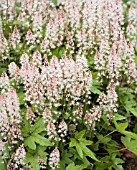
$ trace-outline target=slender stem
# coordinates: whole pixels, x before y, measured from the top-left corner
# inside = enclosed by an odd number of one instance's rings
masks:
[[[124,148],[114,151],[113,152],[113,153],[121,151],[126,149],[128,148]]]
[[[9,5],[8,0],[6,0],[7,4],[6,15],[6,20],[8,20],[8,7]]]
[[[106,137],[117,131],[118,130],[115,130],[111,132],[106,135],[101,139],[96,142],[95,144],[97,144],[101,141]]]

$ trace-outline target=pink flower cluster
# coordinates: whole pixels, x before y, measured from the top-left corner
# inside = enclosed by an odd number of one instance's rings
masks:
[[[58,148],[55,148],[50,154],[49,160],[49,164],[52,170],[55,170],[57,168],[60,158],[60,154]]]
[[[127,36],[127,38],[132,44],[135,48],[137,51],[137,40],[136,36],[137,30],[137,5],[133,4],[130,6],[130,7],[128,15],[128,22],[129,22],[126,30]]]
[[[63,59],[58,60],[56,56],[53,56],[49,63],[45,55],[44,58],[44,65],[42,65],[42,56],[37,50],[32,57],[32,61],[29,61],[29,57],[26,53],[21,56],[21,66],[20,70],[13,62],[9,66],[9,72],[11,77],[14,81],[19,79],[19,76],[24,85],[25,91],[25,100],[29,102],[35,107],[37,111],[44,109],[46,104],[51,110],[52,107],[57,108],[63,104],[64,109],[66,107],[69,109],[75,105],[79,106],[81,102],[81,98],[83,95],[83,102],[87,104],[87,100],[89,99],[90,91],[92,80],[92,76],[90,71],[89,71],[86,58],[84,57],[77,56],[75,62],[70,55],[68,59],[65,53],[62,58]],[[15,65],[12,68],[11,65]],[[60,114],[62,113],[57,113]]]
[[[7,170],[14,170],[12,169],[17,170],[19,169],[22,170],[25,168],[25,163],[24,162],[25,156],[26,154],[25,149],[23,145],[23,143],[16,151],[16,152],[12,154],[11,158],[7,166]]]
[[[20,125],[20,124],[22,121],[22,119],[20,115],[19,101],[16,93],[15,89],[10,89],[9,87],[8,91],[3,94],[0,95],[0,124],[1,128],[0,131],[1,135],[5,141],[7,141],[12,147],[12,145],[16,145],[18,142],[23,140],[23,138],[21,134]]]
[[[4,36],[3,33],[0,32],[0,62],[2,60],[6,60],[8,57],[9,49],[8,42]]]
[[[137,70],[135,60],[135,51],[137,48],[137,41],[136,37],[137,27],[137,8],[135,5],[130,7],[128,15],[129,22],[124,35],[123,25],[124,21],[123,9],[121,0],[57,0],[57,7],[49,0],[25,0],[21,2],[21,8],[19,8],[19,15],[14,9],[16,2],[11,0],[6,14],[7,22],[11,22],[16,18],[20,24],[18,26],[10,26],[11,32],[8,39],[6,34],[4,37],[5,30],[0,35],[0,62],[17,57],[13,60],[18,62],[18,66],[15,62],[11,62],[8,66],[8,73],[3,72],[0,78],[0,132],[2,139],[0,142],[0,153],[3,159],[8,155],[4,154],[6,143],[9,147],[9,150],[14,152],[7,166],[7,170],[14,169],[22,169],[26,166],[24,160],[26,153],[23,143],[21,146],[23,139],[21,132],[21,124],[23,120],[20,113],[20,106],[18,97],[16,91],[13,87],[20,88],[20,85],[23,86],[25,95],[24,99],[26,110],[25,116],[32,126],[39,117],[43,118],[45,125],[45,134],[52,143],[65,142],[68,136],[74,134],[79,124],[83,121],[88,130],[95,129],[96,122],[99,121],[103,113],[110,119],[114,112],[117,112],[117,106],[118,96],[115,88],[120,85],[122,79],[126,80],[126,84],[133,84],[137,85]],[[96,105],[91,106],[91,95],[92,75],[88,65],[88,59],[91,60],[94,58],[94,66],[93,70],[98,72],[97,80],[101,82],[108,78],[108,85],[105,93],[103,92],[96,101]],[[51,169],[57,169],[60,158],[59,148],[55,147],[53,151],[49,154],[48,162]],[[39,155],[38,162],[41,168],[45,169],[45,162]],[[15,151],[14,145],[19,147]],[[23,53],[20,57],[20,49]],[[27,169],[32,169],[28,165]]]
[[[110,48],[111,44],[118,39],[119,35],[123,33],[121,26],[123,25],[123,12],[122,5],[120,0],[84,0],[82,1],[78,0],[72,1],[68,0],[62,1],[58,1],[59,8],[57,9],[53,3],[49,0],[44,1],[40,1],[36,0],[35,2],[30,0],[24,0],[21,6],[21,10],[19,14],[14,13],[14,17],[17,17],[20,22],[22,22],[22,27],[26,33],[26,40],[26,44],[34,44],[29,48],[32,49],[35,43],[41,45],[41,50],[46,53],[51,55],[53,49],[57,48],[64,45],[67,50],[72,54],[76,52],[80,55],[90,55],[94,53],[97,48],[102,46],[102,41],[106,42],[104,45],[108,44],[108,48]],[[13,33],[9,36],[9,41],[13,48],[15,48],[20,39],[20,36],[15,26]],[[44,36],[42,31],[43,27],[46,31]],[[13,2],[13,7],[15,4]],[[10,20],[12,21],[12,16]],[[26,29],[28,29],[27,33]]]
[[[21,10],[19,16],[15,12],[14,17],[18,17],[18,21],[22,22],[22,27],[26,33],[25,42],[28,47],[28,52],[32,51],[36,44],[40,46],[42,52],[48,55],[52,55],[52,51],[55,49],[59,50],[59,48],[63,46],[69,54],[75,54],[89,58],[89,56],[97,51],[95,57],[94,56],[95,69],[99,70],[98,76],[101,81],[103,77],[107,76],[110,80],[118,85],[122,70],[127,76],[127,80],[129,76],[130,77],[128,81],[132,79],[135,83],[135,76],[130,76],[129,75],[131,67],[130,66],[131,61],[126,61],[127,51],[133,49],[136,45],[136,37],[135,35],[137,26],[136,25],[136,19],[137,9],[135,5],[130,7],[128,16],[129,20],[129,24],[126,31],[130,41],[130,43],[125,40],[123,28],[124,20],[123,9],[121,0],[91,0],[93,1],[87,0],[82,1],[78,0],[72,1],[68,0],[56,1],[60,8],[56,8],[54,4],[50,0],[44,1],[38,1],[24,0],[21,4]],[[7,52],[3,54],[5,48],[12,47],[15,51],[17,46],[21,48],[20,38],[23,38],[19,32],[16,26],[15,26],[12,33],[10,34],[9,41],[5,39],[2,34],[0,44],[2,51],[3,60],[7,58]],[[134,75],[136,72],[135,63],[134,59],[131,59],[134,66]],[[42,57],[36,54],[39,59]],[[36,60],[34,53],[33,59]],[[43,29],[46,30],[43,35]],[[8,46],[6,42],[10,42]],[[13,2],[12,8],[15,4]],[[29,30],[26,32],[27,28]],[[128,56],[129,60],[131,58]]]
[[[15,49],[16,49],[18,44],[19,44],[21,38],[17,27],[15,26],[13,31],[14,32],[10,34],[9,39],[10,43],[14,50]]]

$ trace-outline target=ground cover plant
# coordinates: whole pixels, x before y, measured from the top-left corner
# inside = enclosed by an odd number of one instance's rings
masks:
[[[7,0],[2,3],[0,8],[1,14],[0,27],[0,170],[38,170],[42,169],[55,170],[112,170],[137,169],[137,72],[137,4],[135,1],[107,0],[62,0],[55,1],[45,0],[22,0],[24,1]]]

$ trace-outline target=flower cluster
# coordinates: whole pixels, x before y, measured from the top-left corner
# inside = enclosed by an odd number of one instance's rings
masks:
[[[60,135],[62,138],[66,136],[67,134],[68,128],[66,122],[63,120],[62,120],[59,125],[59,128],[58,133],[60,133]]]
[[[26,44],[30,46],[29,48],[29,52],[32,48],[33,49],[35,41],[36,40],[35,36],[30,29],[29,29],[26,34],[26,39],[27,43]]]
[[[8,54],[8,47],[12,48],[18,53],[20,49],[27,45],[27,51],[31,54],[37,46],[40,48],[41,52],[51,56],[55,54],[53,52],[55,49],[56,53],[62,54],[61,47],[63,46],[68,54],[76,54],[80,56],[84,56],[88,57],[96,52],[94,59],[95,69],[99,71],[98,74],[98,78],[102,81],[103,77],[108,76],[109,79],[118,85],[121,74],[120,70],[126,70],[125,74],[126,74],[128,79],[127,69],[130,69],[123,59],[126,55],[124,51],[127,47],[128,41],[130,41],[131,46],[136,48],[136,35],[135,37],[137,26],[136,21],[137,9],[135,5],[131,5],[128,15],[129,21],[126,32],[127,34],[127,40],[125,39],[124,34],[123,28],[124,20],[122,4],[121,0],[100,0],[91,0],[93,1],[85,0],[82,1],[78,0],[73,1],[67,0],[63,1],[57,1],[58,9],[50,0],[44,1],[40,1],[36,0],[35,3],[29,0],[25,0],[21,3],[21,7],[19,13],[15,12],[13,16],[18,18],[25,36],[18,30],[17,26],[13,27],[13,32],[9,35],[9,39],[6,40],[3,35],[0,37],[2,46],[2,52],[0,52],[3,60],[7,58]],[[13,2],[8,12],[12,13],[13,7],[16,5]],[[19,44],[21,38],[25,40],[23,45]],[[9,20],[12,21],[13,17],[9,17]],[[33,58],[36,58],[35,53]],[[133,58],[133,63],[135,63]],[[41,60],[40,58],[37,60]]]
[[[110,120],[118,111],[118,98],[117,89],[128,85],[136,88],[137,82],[137,71],[135,59],[137,42],[136,36],[137,28],[137,6],[132,4],[127,15],[129,23],[125,27],[124,20],[122,0],[57,0],[56,6],[51,0],[24,0],[19,3],[14,0],[11,0],[7,6],[6,10],[2,12],[2,25],[3,29],[0,33],[0,57],[1,65],[5,67],[0,68],[0,72],[7,69],[8,73],[4,72],[1,74],[0,81],[0,154],[8,163],[7,170],[18,169],[32,169],[35,161],[36,169],[44,169],[49,168],[54,170],[58,167],[60,159],[62,156],[62,146],[66,147],[74,136],[75,132],[83,128],[87,129],[87,134],[96,129],[96,125],[101,119],[103,114]],[[94,86],[94,79],[97,84],[101,84],[99,90]],[[24,162],[26,155],[29,159],[28,164]],[[6,154],[6,146],[9,151],[9,158]],[[81,151],[85,156],[87,151]],[[33,154],[34,160],[31,159]],[[80,149],[76,146],[76,150]]]
[[[31,108],[28,107],[27,110],[26,115],[26,119],[30,121],[30,122],[32,125],[35,121],[36,116],[35,115],[31,109]]]
[[[23,140],[23,138],[21,134],[20,125],[22,119],[19,112],[20,112],[19,103],[17,95],[15,89],[9,89],[9,91],[4,93],[0,95],[0,120],[1,130],[0,130],[2,138],[5,140],[12,146],[12,145],[16,145],[18,142],[19,141]]]
[[[59,148],[55,148],[50,154],[49,161],[49,166],[50,166],[52,170],[55,170],[57,168],[60,158],[60,153],[58,149]]]
[[[12,47],[14,48],[12,49],[16,49],[18,44],[19,44],[21,38],[18,30],[16,26],[15,26],[13,31],[14,32],[10,34],[9,39],[10,42]]]
[[[0,60],[4,60],[8,58],[9,48],[8,43],[5,37],[4,37],[3,33],[0,32]]]
[[[32,61],[29,61],[29,57],[26,54],[22,55],[21,60],[21,67],[20,69],[13,63],[15,69],[11,68],[11,66],[9,66],[9,72],[11,77],[15,80],[22,79],[25,89],[25,100],[31,103],[36,108],[41,110],[45,108],[45,102],[47,103],[46,105],[50,108],[55,107],[55,108],[59,107],[62,103],[63,101],[63,108],[67,107],[68,109],[76,104],[78,107],[81,102],[81,98],[83,95],[83,100],[86,104],[90,104],[86,102],[90,96],[90,89],[92,81],[92,76],[89,70],[88,69],[87,60],[83,57],[77,56],[75,62],[70,55],[68,59],[65,53],[62,58],[63,59],[58,60],[56,56],[53,56],[49,63],[45,57],[45,60],[46,64],[45,65],[41,65],[42,63],[42,59],[41,54],[37,51],[33,54],[32,58]],[[41,68],[41,71],[38,69]]]
[[[25,93],[25,97],[26,105],[29,101],[29,103],[34,106],[36,112],[40,112],[43,111],[43,117],[47,125],[47,134],[50,139],[58,138],[54,141],[59,140],[54,122],[62,115],[70,116],[70,119],[74,122],[81,119],[83,114],[84,114],[83,109],[83,105],[89,105],[91,97],[90,96],[91,93],[90,90],[92,82],[92,76],[90,70],[89,72],[87,61],[85,57],[76,56],[76,61],[73,60],[71,55],[68,59],[65,53],[59,61],[56,56],[53,56],[49,63],[45,55],[44,57],[44,65],[42,65],[42,56],[37,50],[32,57],[32,61],[30,61],[29,57],[26,53],[21,56],[21,69],[9,69],[10,76],[14,80],[20,80],[24,85]],[[67,125],[63,120],[59,125],[58,133],[61,138],[66,136],[67,130]],[[34,122],[35,118],[35,114],[28,108],[26,118]],[[67,113],[71,111],[71,116]],[[58,109],[63,106],[63,109]],[[50,109],[53,109],[52,114]],[[19,68],[16,65],[15,68]],[[17,77],[18,74],[18,79]]]
[[[106,98],[106,102],[107,106],[106,104],[107,109],[106,109],[108,112],[112,114],[113,112],[117,112],[117,106],[118,96],[115,90],[115,88],[114,84],[110,83],[108,87],[108,89]]]
[[[41,169],[46,169],[45,161],[39,156],[38,159],[39,164]]]
[[[59,138],[57,134],[55,125],[50,121],[49,121],[46,128],[48,137],[49,137],[49,139],[53,141],[54,144],[54,141],[59,141]]]
[[[6,153],[5,152],[5,143],[6,142],[0,141],[0,155],[2,159],[1,161],[3,162],[0,162],[0,163],[4,163],[4,159],[7,157],[8,157]]]
[[[102,46],[102,40],[106,42],[104,49],[107,43],[109,49],[111,44],[116,40],[117,40],[118,36],[123,33],[121,26],[123,25],[123,13],[121,1],[113,0],[108,1],[104,0],[103,1],[91,0],[93,1],[85,0],[82,1],[78,0],[72,1],[68,0],[62,1],[58,1],[59,9],[55,8],[55,6],[50,0],[44,1],[40,1],[36,0],[35,2],[28,0],[24,0],[21,4],[21,9],[19,13],[14,12],[14,17],[18,19],[21,23],[22,28],[26,33],[25,39],[27,45],[31,43],[31,44],[35,43],[40,45],[42,51],[48,54],[52,54],[52,50],[61,46],[64,45],[68,51],[72,54],[77,50],[77,54],[82,55],[88,55],[93,54],[96,49],[97,48]],[[20,35],[18,33],[17,27],[14,27],[14,32],[9,36],[9,41],[14,48],[15,48],[20,39]],[[11,10],[10,9],[7,11],[12,13],[12,9],[16,6],[13,2]],[[43,36],[42,31],[43,27],[46,31]],[[11,21],[14,19],[10,16],[9,19]],[[30,49],[33,49],[33,45],[31,45]],[[31,30],[29,29],[31,25]]]
[[[85,115],[85,119],[84,117],[85,120],[85,123],[90,130],[91,126],[93,130],[95,127],[95,123],[100,120],[102,113],[102,106],[100,105],[99,107],[95,107],[95,106],[92,108],[91,113],[87,111]]]
[[[129,21],[126,31],[128,40],[130,41],[137,51],[137,40],[136,36],[137,28],[137,5],[132,4],[130,7],[128,15],[128,20],[129,18],[128,23]]]
[[[18,169],[23,170],[25,165],[24,161],[25,157],[26,154],[25,149],[23,145],[21,145],[16,151],[16,152],[12,154],[11,158],[7,166],[7,170],[14,170],[12,169],[17,170]]]
[[[10,86],[9,78],[6,73],[7,72],[3,72],[0,78],[0,85],[1,93],[3,93],[7,91],[7,90]]]

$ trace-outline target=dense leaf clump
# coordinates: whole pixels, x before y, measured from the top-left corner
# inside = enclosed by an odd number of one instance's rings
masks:
[[[113,170],[123,170],[128,167],[131,168],[127,163],[130,159],[134,162],[137,158],[137,86],[137,5],[134,1],[120,0],[59,0],[55,1],[47,0],[28,0],[18,1],[9,0],[2,2],[0,8],[1,13],[0,20],[0,128],[0,170],[38,170],[42,169],[55,170]],[[135,162],[133,169],[137,167]]]

